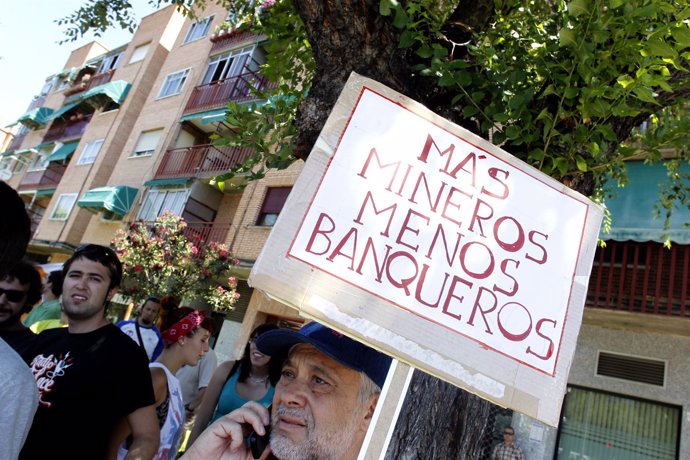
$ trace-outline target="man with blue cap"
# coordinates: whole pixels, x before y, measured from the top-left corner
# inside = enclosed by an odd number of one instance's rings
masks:
[[[271,414],[258,403],[250,402],[215,422],[193,444],[183,458],[188,460],[209,459],[247,460],[253,458],[244,439],[252,429],[259,435],[265,435],[270,420],[270,444],[260,456],[262,460],[274,459],[285,460],[341,460],[356,459],[370,422],[391,362],[391,358],[316,322],[311,322],[298,331],[283,329],[270,331],[258,337],[256,344],[259,350],[275,359],[285,358],[280,381],[276,385]]]

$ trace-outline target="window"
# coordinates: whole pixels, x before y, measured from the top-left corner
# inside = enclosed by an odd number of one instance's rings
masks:
[[[682,408],[662,403],[634,398],[602,391],[573,387],[569,387],[563,404],[556,459],[652,459],[677,459],[682,419]]]
[[[148,156],[152,155],[154,153],[163,129],[162,128],[154,130],[142,132],[138,140],[134,150],[131,156],[133,157]]]
[[[234,25],[236,23],[244,16],[248,13],[254,11],[254,6],[255,0],[251,0],[246,2],[238,2],[234,4],[231,11],[229,11],[224,21]]]
[[[71,193],[67,194],[62,194],[60,195],[51,215],[50,219],[55,220],[66,220],[68,217],[71,210],[75,203],[77,197],[77,193]]]
[[[53,86],[53,78],[52,77],[48,79],[47,79],[40,93],[41,96],[46,95],[49,93]]]
[[[35,155],[31,164],[27,170],[30,171],[45,170],[48,166],[48,158],[52,152],[55,146],[53,143],[48,145],[40,148]]]
[[[187,77],[191,69],[186,69],[181,71],[180,71],[167,75],[159,95],[159,98],[170,96],[181,92]]]
[[[67,77],[60,79],[60,82],[59,80],[57,91],[60,91],[71,87],[71,85]]]
[[[210,16],[193,23],[192,23],[185,38],[183,43],[187,43],[201,38],[207,35],[213,16]]]
[[[96,73],[103,73],[117,68],[124,53],[125,52],[121,52],[116,54],[105,57],[101,63]]]
[[[92,141],[86,144],[83,149],[80,157],[77,163],[78,165],[94,163],[98,155],[100,149],[103,143],[103,139]]]
[[[155,189],[149,191],[139,212],[138,218],[147,221],[153,221],[157,217],[161,215],[167,210],[177,215],[181,215],[190,190],[188,189]]]
[[[225,53],[211,58],[208,65],[201,84],[206,84],[242,74],[252,61],[252,56],[255,46],[250,46],[244,48]],[[258,68],[258,61],[254,66],[256,71]]]
[[[151,43],[147,43],[143,45],[141,45],[136,47],[131,55],[129,63],[133,63],[138,62],[144,59],[148,51],[150,44]]]
[[[292,187],[274,187],[268,189],[261,208],[259,216],[257,220],[257,225],[262,226],[274,226],[279,214],[283,207]]]
[[[0,161],[0,171],[7,171],[7,174],[12,175],[13,171],[12,166],[12,162],[15,160],[12,158],[6,157],[8,158],[2,158]]]

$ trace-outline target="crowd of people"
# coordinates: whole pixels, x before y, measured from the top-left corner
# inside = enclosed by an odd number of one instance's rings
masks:
[[[208,343],[213,331],[212,323],[201,311],[178,306],[174,298],[151,297],[140,306],[138,318],[112,325],[105,313],[122,280],[122,267],[116,253],[108,247],[92,244],[79,247],[58,272],[50,273],[44,284],[36,268],[22,259],[31,234],[23,202],[12,189],[0,180],[0,200],[11,214],[0,225],[0,406],[0,427],[5,437],[0,443],[0,459],[72,458],[175,459],[186,432],[190,432],[183,459],[341,459],[356,458],[370,422],[391,361],[389,357],[320,324],[311,322],[298,331],[262,324],[252,332],[241,359],[217,364]]]

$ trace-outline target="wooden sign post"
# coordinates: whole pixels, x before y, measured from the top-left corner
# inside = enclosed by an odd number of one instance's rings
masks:
[[[320,136],[250,276],[250,284],[305,314],[409,364],[498,404],[556,427],[583,312],[587,285],[603,213],[598,205],[484,140],[434,114],[416,102],[372,80],[353,74],[349,79]]]

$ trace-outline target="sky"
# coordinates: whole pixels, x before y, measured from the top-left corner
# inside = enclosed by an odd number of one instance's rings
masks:
[[[12,2],[11,8],[4,8],[0,20],[0,119],[1,127],[17,119],[25,112],[33,97],[39,93],[47,77],[62,70],[72,50],[95,39],[109,49],[113,49],[130,41],[132,36],[128,31],[113,27],[101,37],[96,38],[91,34],[76,41],[58,45],[59,41],[64,38],[64,31],[66,27],[56,24],[55,20],[69,15],[83,4],[84,0],[20,0]],[[147,0],[131,0],[137,21],[156,10],[149,5]]]

